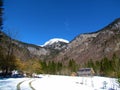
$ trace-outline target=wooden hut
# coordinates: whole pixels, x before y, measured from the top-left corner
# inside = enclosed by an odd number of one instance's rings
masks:
[[[80,76],[93,76],[95,73],[93,69],[94,68],[82,68],[78,70],[77,75]]]

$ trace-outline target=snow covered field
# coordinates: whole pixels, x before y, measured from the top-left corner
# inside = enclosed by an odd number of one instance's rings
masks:
[[[0,90],[120,90],[120,88],[117,83],[115,79],[103,77],[96,77],[98,76],[90,77],[77,77],[67,76],[51,75],[38,75],[42,78],[14,78],[4,79],[0,79]],[[106,84],[103,84],[104,83]]]

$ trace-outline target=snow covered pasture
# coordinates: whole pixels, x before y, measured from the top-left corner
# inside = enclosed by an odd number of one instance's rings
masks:
[[[98,76],[90,77],[77,77],[67,76],[51,75],[40,75],[38,76],[42,78],[17,78],[1,79],[0,82],[0,90],[120,90],[120,88],[117,83],[115,79],[111,78],[103,77],[96,77]]]

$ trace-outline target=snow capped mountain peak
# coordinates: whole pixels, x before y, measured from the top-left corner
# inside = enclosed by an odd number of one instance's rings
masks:
[[[45,42],[46,43],[42,46],[52,45],[53,43],[62,42],[69,43],[69,41],[61,38],[55,38],[51,39],[49,41]]]

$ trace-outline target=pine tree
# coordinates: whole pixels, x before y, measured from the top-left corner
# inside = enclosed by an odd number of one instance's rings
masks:
[[[0,32],[2,30],[3,20],[2,15],[3,17],[3,0],[0,0]]]
[[[69,71],[76,72],[77,70],[78,65],[76,64],[75,60],[71,59],[70,61],[69,59],[68,68],[71,70]]]
[[[16,68],[16,58],[13,53],[14,51],[14,46],[13,48],[14,44],[12,43],[12,39],[10,35],[6,36],[8,35],[3,34],[2,29],[3,31],[3,0],[0,0],[0,50],[1,48],[0,55],[0,69],[1,69],[4,76],[4,77],[8,75],[6,74],[9,74],[12,70]]]
[[[48,73],[47,65],[46,61],[40,61],[41,67],[42,69],[42,73]]]
[[[95,64],[95,68],[94,69],[97,75],[100,75],[100,61],[96,61]]]

